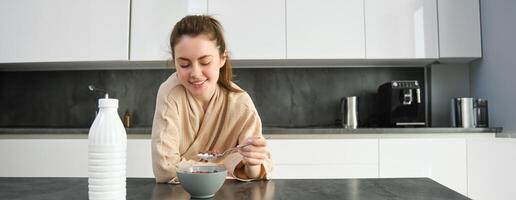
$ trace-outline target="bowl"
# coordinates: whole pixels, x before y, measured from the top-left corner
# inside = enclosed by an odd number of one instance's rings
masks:
[[[216,192],[220,189],[223,184],[225,180],[227,175],[227,171],[224,167],[220,166],[193,166],[181,168],[177,170],[177,174],[178,178],[181,183],[182,187],[190,194],[192,198],[210,198],[214,196]]]

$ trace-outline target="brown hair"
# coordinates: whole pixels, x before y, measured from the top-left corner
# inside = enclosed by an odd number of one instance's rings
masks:
[[[202,15],[190,15],[185,17],[175,24],[170,37],[170,46],[172,54],[172,58],[175,59],[175,55],[174,48],[183,34],[184,35],[193,36],[197,36],[201,34],[206,34],[211,40],[216,42],[216,46],[218,47],[219,53],[222,56],[226,50],[226,44],[223,35],[223,30],[220,22],[210,16]],[[242,92],[242,90],[236,87],[231,84],[233,80],[232,67],[229,57],[229,55],[226,55],[226,61],[224,65],[220,68],[220,74],[218,80],[218,84],[224,88],[230,91],[235,92]]]

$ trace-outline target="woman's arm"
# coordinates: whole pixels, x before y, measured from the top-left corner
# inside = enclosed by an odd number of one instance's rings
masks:
[[[270,152],[267,147],[266,141],[262,135],[262,125],[259,117],[255,110],[249,110],[249,111],[243,122],[243,127],[239,137],[239,144],[245,144],[250,143],[251,145],[241,149],[240,151],[228,155],[224,161],[224,165],[228,170],[229,174],[241,181],[247,181],[261,179],[268,179],[267,175],[272,171],[272,166],[273,166]]]
[[[268,162],[270,158],[270,153],[267,147],[267,140],[263,137],[260,136],[256,137],[251,137],[247,138],[247,143],[252,145],[240,149],[239,153],[243,156],[243,162],[245,166],[245,170],[244,170],[246,174],[249,178],[256,179],[260,178],[262,169],[262,163]]]

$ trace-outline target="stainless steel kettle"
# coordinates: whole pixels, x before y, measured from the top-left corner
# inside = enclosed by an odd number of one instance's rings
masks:
[[[341,99],[341,107],[342,125],[344,128],[351,129],[356,129],[358,125],[358,97],[356,96],[351,96],[349,97],[345,97]]]

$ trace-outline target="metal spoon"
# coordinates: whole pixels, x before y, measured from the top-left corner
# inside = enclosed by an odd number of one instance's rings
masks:
[[[97,91],[106,93],[104,94],[105,98],[109,98],[109,96],[108,92],[104,89],[95,87],[94,85],[88,85],[89,90],[93,92]]]
[[[235,147],[230,148],[221,153],[211,152],[200,152],[196,155],[203,160],[210,161],[224,156],[229,153],[233,152],[241,148],[251,145],[252,144],[246,144],[242,145],[238,145]],[[267,137],[264,139],[268,139],[271,137]]]

